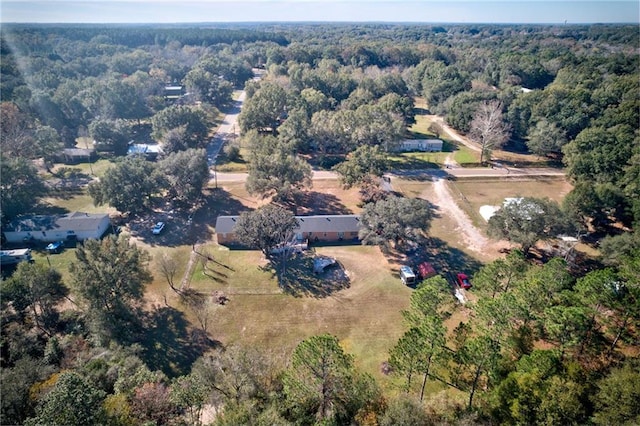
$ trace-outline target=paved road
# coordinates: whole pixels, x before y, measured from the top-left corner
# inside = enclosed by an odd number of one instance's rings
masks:
[[[441,169],[407,170],[395,170],[386,174],[392,177],[396,177],[420,180],[430,180],[434,178],[461,177],[481,178],[484,177],[533,177],[556,176],[564,176],[564,172],[560,170],[548,168],[502,168],[498,169],[484,168],[469,168],[455,167],[457,168]],[[218,172],[218,182],[242,182],[246,181],[247,173],[228,173]],[[338,175],[334,172],[330,171],[313,171],[312,180],[337,179]]]
[[[227,141],[232,140],[239,136],[240,130],[237,121],[244,101],[246,97],[246,92],[242,91],[236,100],[233,101],[233,104],[217,130],[214,136],[206,147],[207,153],[207,158],[209,167],[213,166],[222,148]],[[254,75],[253,80],[260,80],[266,71],[258,69],[253,69]]]
[[[243,103],[246,96],[246,92],[242,91],[238,99],[234,101],[232,106],[220,125],[215,135],[206,147],[207,153],[207,158],[209,166],[213,166],[221,149],[226,141],[234,138],[239,135],[239,128],[237,124],[237,120]]]
[[[247,177],[247,173],[233,173],[217,172],[217,182],[242,182],[246,181]],[[313,171],[312,180],[326,180],[337,179],[338,177],[335,172],[327,171]]]

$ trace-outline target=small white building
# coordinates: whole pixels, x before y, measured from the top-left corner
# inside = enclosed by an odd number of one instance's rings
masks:
[[[443,148],[443,141],[439,139],[408,139],[401,142],[397,146],[395,150],[401,152],[417,151],[424,152],[441,152]]]
[[[22,216],[15,219],[5,226],[3,232],[5,236],[7,243],[23,243],[29,241],[36,241],[47,242],[62,241],[72,238],[82,241],[88,239],[98,239],[102,237],[111,225],[108,214],[94,214],[78,212],[68,213],[69,214],[47,216],[41,215]]]

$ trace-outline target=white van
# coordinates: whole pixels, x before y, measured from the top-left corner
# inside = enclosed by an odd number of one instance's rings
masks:
[[[0,251],[0,264],[5,265],[10,265],[17,264],[23,261],[31,262],[33,261],[31,253],[31,249],[27,248],[22,248],[24,249],[4,250]]]
[[[416,276],[414,273],[412,268],[408,266],[404,265],[400,267],[400,277],[402,281],[405,285],[411,285],[416,283]]]

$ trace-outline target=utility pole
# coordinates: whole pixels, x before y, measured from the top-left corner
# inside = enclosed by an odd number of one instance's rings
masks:
[[[214,169],[215,186],[216,190],[218,188],[217,175],[217,167],[216,169],[217,158],[215,158],[213,163]]]

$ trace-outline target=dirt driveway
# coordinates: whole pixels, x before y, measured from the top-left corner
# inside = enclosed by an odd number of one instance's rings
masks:
[[[438,176],[432,178],[433,184],[432,188],[426,189],[420,194],[420,198],[428,200],[439,208],[439,215],[448,217],[456,225],[454,230],[461,242],[471,251],[491,257],[498,257],[501,250],[511,247],[510,243],[506,241],[497,241],[487,238],[481,230],[474,226],[471,220],[468,216],[459,206],[450,190],[445,178]],[[445,160],[445,164],[455,168],[456,164],[450,154]]]

